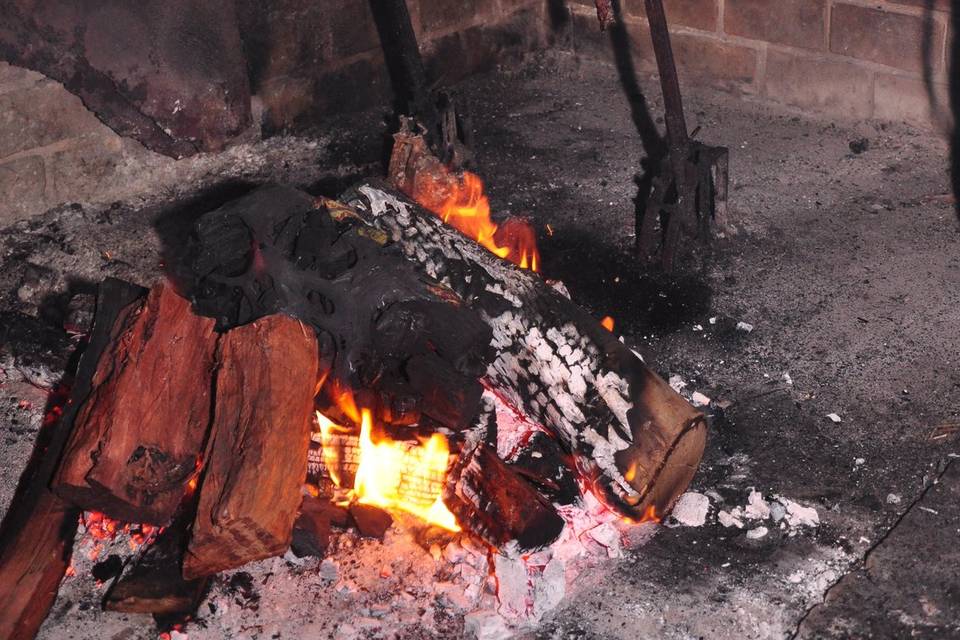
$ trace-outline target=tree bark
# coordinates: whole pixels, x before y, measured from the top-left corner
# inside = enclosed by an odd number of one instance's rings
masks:
[[[221,340],[221,364],[216,376],[216,408],[201,486],[198,511],[184,564],[183,577],[191,579],[238,567],[252,561],[285,553],[290,543],[292,529],[301,500],[301,487],[306,475],[311,413],[317,380],[325,376],[318,369],[317,341],[312,330],[289,316],[273,315],[230,331]]]
[[[33,457],[22,477],[13,501],[0,529],[0,637],[9,640],[27,640],[35,636],[55,600],[60,582],[69,564],[80,511],[53,493],[48,486],[59,462],[60,454],[72,430],[77,409],[90,392],[92,379],[101,353],[106,349],[116,319],[130,305],[146,294],[145,289],[109,278],[100,285],[94,323],[74,379],[69,401],[63,409],[63,414],[42,431]],[[54,416],[58,409],[51,408],[47,417]]]
[[[381,181],[367,181],[348,191],[342,199],[373,225],[387,233],[411,261],[419,265],[424,274],[452,288],[491,327],[496,357],[486,372],[487,384],[554,434],[573,455],[578,468],[604,502],[629,517],[644,518],[652,507],[658,514],[667,511],[691,481],[704,450],[706,428],[703,416],[671,389],[632,352],[585,311],[549,287],[539,276],[498,258]]]
[[[73,504],[87,510],[98,511],[120,521],[166,525],[186,493],[187,483],[195,476],[209,427],[211,406],[211,383],[217,339],[212,320],[194,315],[188,302],[179,296],[169,284],[159,284],[153,288],[142,306],[129,307],[115,320],[109,346],[98,362],[91,393],[80,408],[59,469],[52,483],[55,493]]]

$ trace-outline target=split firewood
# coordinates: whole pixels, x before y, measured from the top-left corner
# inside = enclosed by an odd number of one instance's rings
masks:
[[[136,306],[136,301],[147,293],[145,289],[113,279],[107,279],[99,286],[94,323],[71,388],[70,401],[64,408],[60,419],[52,422],[41,432],[34,456],[23,475],[13,501],[0,527],[0,637],[9,640],[27,640],[34,638],[54,602],[60,583],[69,564],[80,510],[53,493],[49,488],[50,481],[58,466],[60,455],[71,433],[78,409],[90,392],[98,360],[107,348],[115,321],[130,304]]]
[[[343,200],[362,214],[365,220],[387,233],[425,274],[450,287],[491,326],[496,357],[486,371],[486,384],[499,392],[506,400],[552,432],[574,457],[578,470],[604,502],[628,516],[641,518],[653,510],[665,513],[690,482],[704,450],[706,429],[704,417],[647,367],[642,360],[585,311],[555,291],[537,275],[502,260],[383,182],[368,180],[344,194]]]
[[[210,390],[217,339],[212,320],[194,315],[188,302],[177,294],[169,284],[161,283],[153,288],[143,304],[127,308],[115,321],[107,348],[97,364],[90,395],[81,406],[52,487],[57,494],[83,509],[101,512],[116,520],[163,525],[168,522],[184,496],[189,482],[196,474],[207,435],[211,408]]]
[[[462,451],[449,472],[443,497],[444,502],[462,526],[496,548],[515,540],[521,550],[530,550],[540,548],[554,541],[563,530],[564,522],[550,502],[498,457],[495,449],[480,440]]]
[[[292,527],[301,501],[301,487],[305,478],[312,409],[317,380],[325,376],[318,369],[318,347],[313,331],[289,316],[272,315],[230,331],[220,340],[220,364],[216,378],[216,403],[209,445],[205,453],[206,466],[200,487],[199,505],[183,570],[184,577],[190,579],[234,568],[255,560],[283,554],[290,545]]]
[[[224,330],[272,313],[285,312],[315,329],[324,354],[331,354],[332,379],[358,394],[358,404],[372,408],[383,421],[411,424],[424,414],[454,431],[471,425],[477,411],[476,399],[481,391],[477,378],[490,360],[490,330],[477,314],[464,306],[458,297],[414,268],[380,231],[362,222],[355,213],[331,201],[318,201],[299,190],[268,185],[201,217],[197,226],[197,250],[193,265],[195,279],[193,296],[197,312],[217,318],[218,327]],[[420,359],[424,366],[410,367],[412,359]]]

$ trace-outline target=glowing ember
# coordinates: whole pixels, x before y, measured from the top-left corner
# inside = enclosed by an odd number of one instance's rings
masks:
[[[508,260],[523,268],[538,272],[540,258],[533,229],[527,224],[517,219],[512,219],[500,227],[491,218],[489,199],[484,195],[482,179],[475,174],[466,171],[457,183],[449,182],[442,185],[453,191],[437,206],[437,193],[415,193],[418,202],[438,215],[443,221],[479,243],[497,256]]]
[[[362,408],[359,412],[360,431],[359,442],[359,465],[356,471],[351,497],[361,503],[405,511],[436,525],[452,531],[461,530],[455,518],[443,503],[441,494],[450,456],[448,444],[443,435],[435,434],[423,442],[415,443],[385,439],[378,442],[373,441],[373,421],[371,411]],[[338,425],[321,413],[316,412],[325,446],[334,435],[349,433],[349,429]],[[335,484],[340,487],[342,480],[336,471],[340,464],[336,447],[323,446],[323,460]],[[337,393],[339,407],[350,419],[355,407],[349,393]]]
[[[601,320],[601,324],[608,332],[613,332],[615,324],[614,320],[611,316],[606,316]]]

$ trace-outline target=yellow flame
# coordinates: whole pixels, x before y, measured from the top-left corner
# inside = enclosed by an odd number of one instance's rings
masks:
[[[484,186],[480,176],[465,171],[460,179],[449,175],[447,179],[422,185],[422,190],[414,195],[418,202],[434,212],[445,222],[501,258],[506,259],[525,269],[539,271],[539,257],[534,230],[527,224],[517,219],[502,228],[492,221],[489,199],[484,193]],[[443,200],[444,189],[451,189]]]
[[[414,487],[405,491],[405,481],[417,477],[437,480],[430,486],[441,487],[446,474],[450,454],[447,440],[440,434],[435,434],[418,445],[386,439],[376,443],[372,440],[373,420],[369,409],[361,409],[359,415],[361,427],[358,446],[360,454],[351,497],[361,503],[403,510],[450,531],[461,531],[455,517],[444,504],[439,490],[432,496]],[[347,431],[318,412],[316,413],[325,443],[333,433],[342,433]],[[336,485],[341,486],[341,479],[332,472],[338,461],[334,447],[323,447],[324,461]],[[337,399],[340,407],[349,416],[349,411],[344,409],[344,398],[350,396],[348,392]],[[327,457],[329,448],[331,457]]]

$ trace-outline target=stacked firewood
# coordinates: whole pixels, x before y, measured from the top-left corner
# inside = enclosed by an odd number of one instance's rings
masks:
[[[445,433],[453,454],[442,489],[443,501],[464,529],[495,547],[514,541],[527,550],[551,543],[565,526],[554,505],[578,499],[581,479],[612,508],[631,518],[668,509],[692,477],[703,448],[704,422],[698,414],[608,331],[535,275],[502,261],[386,185],[368,182],[349,192],[342,204],[279,186],[265,186],[198,219],[189,281],[160,283],[148,291],[116,280],[102,284],[95,321],[63,418],[54,426],[0,534],[0,638],[31,638],[48,611],[67,564],[79,510],[97,511],[119,520],[165,526],[163,534],[114,585],[106,603],[115,609],[169,613],[194,607],[210,575],[287,551],[296,531],[316,534],[298,547],[322,547],[322,529],[343,514],[302,498],[308,467],[316,478],[355,473],[353,431],[322,444],[339,447],[336,457],[317,452],[315,410],[336,414],[336,390],[346,390],[374,416],[379,438],[414,439],[432,433]],[[544,428],[506,462],[498,456],[492,392]],[[358,506],[353,520],[379,519]],[[412,473],[409,482],[438,483]],[[331,458],[344,466],[331,471]]]

